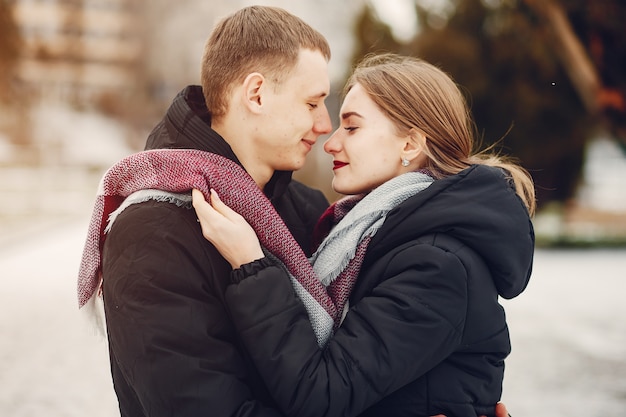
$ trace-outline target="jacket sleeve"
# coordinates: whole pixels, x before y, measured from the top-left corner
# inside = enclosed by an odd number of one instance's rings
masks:
[[[304,307],[294,294],[287,277],[280,267],[257,261],[256,271],[238,283],[229,286],[226,295],[233,319],[264,380],[283,412],[289,416],[354,416],[392,392],[421,376],[449,355],[459,345],[464,327],[467,302],[466,270],[457,256],[430,245],[413,245],[399,251],[388,264],[379,285],[350,309],[338,331],[323,350],[319,349]]]
[[[105,243],[103,270],[105,307],[111,359],[116,365],[113,374],[116,391],[125,398],[120,403],[121,408],[130,402],[141,408],[145,416],[279,416],[279,411],[265,407],[256,401],[247,383],[248,373],[244,361],[237,348],[235,332],[225,309],[222,288],[213,285],[220,281],[226,281],[231,268],[220,263],[213,248],[202,238],[192,210],[188,211],[163,202],[158,208],[142,209],[141,205],[160,203],[149,202],[127,208],[117,219]]]

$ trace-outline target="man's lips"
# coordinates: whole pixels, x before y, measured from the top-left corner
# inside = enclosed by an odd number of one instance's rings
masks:
[[[349,164],[346,163],[341,161],[333,161],[333,170],[335,170],[343,167]]]
[[[315,143],[315,141],[314,140],[310,140],[302,139],[302,143],[303,141],[307,147],[311,150]]]

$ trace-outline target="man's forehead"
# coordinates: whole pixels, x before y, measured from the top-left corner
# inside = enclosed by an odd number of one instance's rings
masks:
[[[293,79],[294,82],[289,84],[286,88],[290,89],[295,96],[303,98],[307,100],[317,101],[326,99],[328,97],[330,88],[328,83],[323,80],[315,80],[303,78],[298,79]]]
[[[328,63],[326,59],[320,51],[315,51],[303,49],[301,50],[298,62],[292,74],[292,79],[297,83],[301,84],[302,94],[308,97],[319,99],[326,97],[329,93],[330,85]]]

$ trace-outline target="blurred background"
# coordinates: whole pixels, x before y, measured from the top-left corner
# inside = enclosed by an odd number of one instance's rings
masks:
[[[626,3],[622,0],[313,0],[292,1],[110,0],[0,0],[0,285],[0,415],[12,416],[116,415],[116,403],[108,372],[106,342],[92,335],[79,319],[74,292],[75,278],[98,181],[108,167],[122,157],[142,149],[146,137],[178,91],[188,84],[198,84],[203,43],[216,22],[228,13],[251,4],[279,5],[304,19],[328,38],[333,54],[330,67],[333,93],[327,102],[336,126],[340,91],[352,65],[368,52],[392,51],[422,57],[446,70],[465,91],[483,142],[519,159],[536,181],[539,212],[534,219],[538,246],[534,272],[528,290],[517,299],[506,302],[514,350],[508,362],[503,398],[513,416],[617,416],[626,413],[626,287],[626,35]],[[298,178],[324,191],[332,201],[330,160],[318,144]]]

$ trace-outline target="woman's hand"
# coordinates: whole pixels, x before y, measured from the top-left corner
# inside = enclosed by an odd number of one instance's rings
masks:
[[[195,188],[192,192],[193,204],[201,226],[204,237],[214,245],[220,253],[231,265],[234,270],[245,264],[265,257],[255,232],[245,219],[222,202],[216,192],[211,188],[210,205],[205,199],[203,194]]]
[[[497,403],[496,406],[495,412],[496,412],[495,416],[498,417],[511,417],[506,407],[503,403]],[[441,415],[431,416],[434,417],[446,417],[445,415],[439,414]],[[483,417],[487,417],[485,416],[480,416]]]

